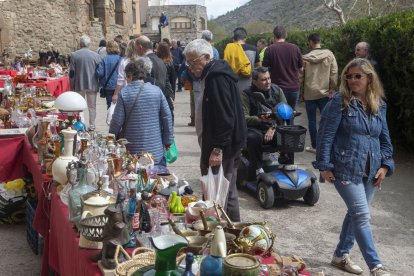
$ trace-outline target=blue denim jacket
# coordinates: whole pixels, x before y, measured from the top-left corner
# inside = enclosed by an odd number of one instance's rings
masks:
[[[119,55],[115,54],[111,54],[106,56],[101,60],[101,61],[96,69],[96,73],[99,80],[99,87],[103,87],[108,78],[109,78],[110,74],[114,68],[115,64],[118,67],[114,71],[105,89],[111,90],[116,88],[118,76],[119,61],[122,59]]]
[[[384,165],[389,168],[386,176],[390,176],[394,170],[394,162],[392,157],[393,151],[386,119],[386,104],[382,100],[379,114],[368,116],[356,99],[352,99],[348,109],[343,109],[342,104],[344,98],[338,92],[328,103],[324,109],[321,117],[320,126],[317,139],[317,146],[316,167],[321,171],[329,170],[332,171],[336,179],[343,181],[350,181],[354,183],[360,183],[365,173],[369,161],[368,179],[374,178],[376,173],[380,167]]]

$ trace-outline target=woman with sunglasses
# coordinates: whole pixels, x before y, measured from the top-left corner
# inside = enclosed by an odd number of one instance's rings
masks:
[[[325,107],[321,117],[320,127],[318,131],[316,165],[324,179],[333,184],[348,208],[342,227],[338,243],[331,264],[350,273],[360,274],[364,271],[350,259],[349,254],[356,240],[372,276],[386,276],[390,275],[383,266],[375,247],[370,222],[370,213],[369,206],[373,199],[375,191],[381,189],[381,184],[385,177],[391,175],[394,170],[393,151],[386,119],[386,104],[383,100],[384,96],[382,85],[373,67],[367,59],[357,58],[347,64],[342,72],[340,90]]]

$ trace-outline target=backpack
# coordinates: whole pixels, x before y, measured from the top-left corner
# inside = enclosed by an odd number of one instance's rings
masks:
[[[252,67],[250,61],[247,56],[242,47],[239,43],[233,42],[227,44],[225,49],[224,52],[224,57],[223,59],[228,62],[234,72],[238,75],[240,75],[247,78],[251,76],[252,71]]]

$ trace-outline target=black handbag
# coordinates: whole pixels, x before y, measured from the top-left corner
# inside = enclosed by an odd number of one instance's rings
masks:
[[[112,70],[110,74],[103,87],[99,88],[100,99],[101,98],[106,98],[105,92],[104,88],[105,89],[115,70],[118,66],[120,60],[119,58],[116,64]]]

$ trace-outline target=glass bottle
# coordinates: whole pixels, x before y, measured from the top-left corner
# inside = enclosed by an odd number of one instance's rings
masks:
[[[192,271],[192,265],[194,261],[194,257],[193,253],[189,252],[186,255],[185,261],[186,265],[185,270],[182,275],[183,276],[195,276],[195,275]]]
[[[73,223],[80,221],[82,209],[81,204],[81,197],[82,195],[93,191],[94,189],[93,187],[87,184],[87,164],[78,161],[78,167],[77,171],[79,180],[79,182],[73,189],[69,191],[69,220]]]
[[[37,130],[35,134],[32,139],[33,148],[35,152],[38,152],[38,144],[41,139],[42,139],[43,135],[43,125],[44,119],[40,117],[41,118],[38,118],[37,126]]]

